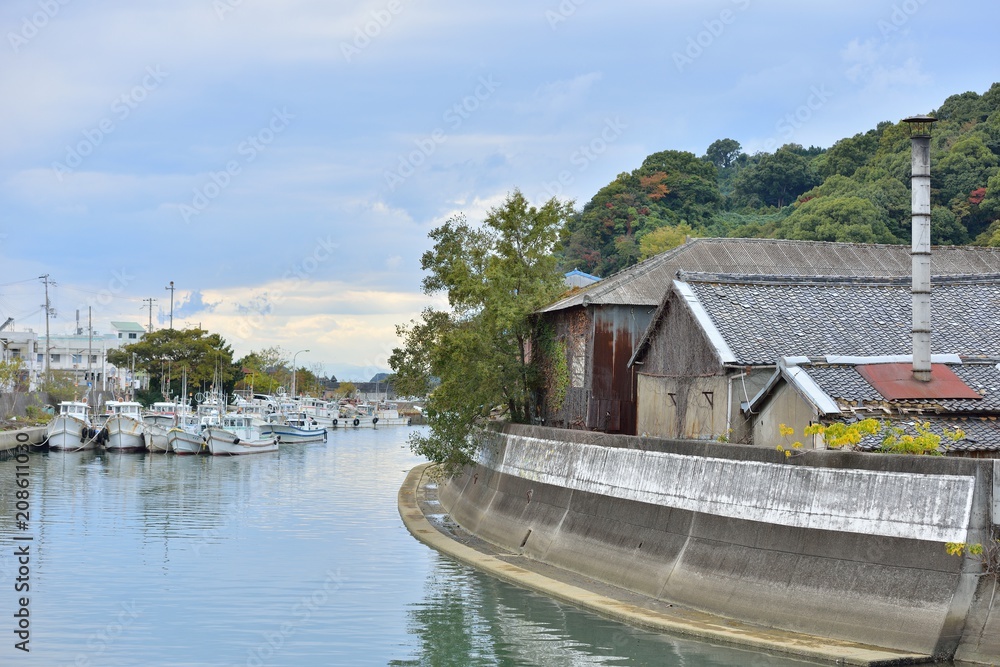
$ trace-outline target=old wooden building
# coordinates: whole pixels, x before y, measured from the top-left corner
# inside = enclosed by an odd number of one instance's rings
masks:
[[[995,275],[935,277],[932,294],[933,333],[932,342],[936,374],[965,365],[949,374],[959,379],[949,384],[929,386],[923,399],[894,398],[885,385],[864,381],[860,366],[898,364],[910,358],[912,310],[910,280],[905,278],[743,276],[681,272],[636,351],[631,365],[637,376],[639,432],[668,437],[719,439],[770,444],[780,441],[779,424],[788,424],[801,433],[804,426],[815,421],[853,418],[858,410],[889,417],[928,412],[941,415],[951,409],[966,415],[995,414],[986,402],[976,399],[1000,388],[1000,373],[994,368],[1000,357],[1000,277]],[[997,382],[985,381],[990,372]]]
[[[552,426],[634,434],[642,433],[638,421],[638,372],[642,364],[628,365],[649,330],[664,316],[665,298],[672,291],[672,283],[678,271],[796,277],[833,276],[865,276],[902,277],[911,274],[910,246],[894,246],[763,239],[694,239],[681,246],[612,275],[549,306],[539,313],[542,326],[548,328],[567,350],[568,387],[561,405],[544,404],[543,420]],[[936,275],[949,275],[1000,272],[1000,250],[968,247],[935,248],[933,268]],[[672,339],[682,347],[693,344],[681,339]],[[766,379],[776,363],[772,358]],[[744,377],[740,383],[757,381]],[[744,393],[752,396],[749,385]]]

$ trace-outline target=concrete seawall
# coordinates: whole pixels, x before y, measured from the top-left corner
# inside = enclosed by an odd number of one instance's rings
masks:
[[[1000,619],[988,612],[994,579],[980,576],[980,562],[947,555],[944,542],[987,542],[992,521],[993,461],[814,452],[787,461],[776,451],[717,443],[660,440],[511,425],[493,437],[475,466],[440,489],[441,502],[452,518],[469,531],[501,547],[636,592],[714,614],[788,630],[929,655],[993,662],[999,659]]]
[[[42,426],[40,427],[26,427],[21,429],[0,432],[0,460],[8,458],[20,447],[36,445],[40,445],[46,441],[46,427]]]

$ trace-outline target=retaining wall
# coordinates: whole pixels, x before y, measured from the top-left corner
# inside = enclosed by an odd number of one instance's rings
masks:
[[[991,522],[993,463],[988,461],[813,451],[789,460],[774,450],[716,443],[663,440],[511,425],[493,436],[476,464],[441,489],[441,500],[451,517],[468,530],[501,547],[641,593],[719,615],[790,630],[933,655],[965,657],[996,656],[997,616],[986,613],[993,582],[979,577],[979,563],[946,554],[944,542],[985,542]],[[971,635],[988,637],[973,649]]]

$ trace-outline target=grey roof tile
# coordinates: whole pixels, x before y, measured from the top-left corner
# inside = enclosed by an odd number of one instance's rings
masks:
[[[696,239],[610,276],[545,308],[540,312],[550,312],[591,303],[601,305],[659,305],[677,271],[795,276],[910,276],[912,264],[909,245],[879,245],[769,239],[702,238]],[[968,246],[934,247],[931,262],[933,275],[954,275],[1000,273],[1000,249]]]
[[[783,356],[819,356],[832,354],[866,356],[909,354],[912,348],[912,299],[908,281],[861,278],[793,279],[789,281],[758,276],[725,277],[682,273],[679,278],[688,284],[742,365],[772,365]],[[937,278],[932,285],[932,352],[985,357],[1000,357],[1000,276],[981,276],[977,278]]]
[[[995,418],[973,418],[953,419],[932,417],[928,418],[921,417],[919,421],[930,425],[930,432],[942,437],[940,451],[948,453],[1000,452],[1000,422]],[[858,446],[861,451],[875,451],[881,447],[881,435],[865,436]],[[893,426],[902,426],[906,433],[916,436],[917,432],[913,425],[914,420],[893,420]],[[956,441],[946,436],[945,428],[952,432],[956,429],[962,430],[965,436]]]

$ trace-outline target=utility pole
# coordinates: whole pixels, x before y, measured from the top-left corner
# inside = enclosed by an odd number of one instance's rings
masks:
[[[152,298],[148,298],[143,300],[144,303],[148,302],[149,306],[149,318],[148,330],[151,334],[153,330],[152,321],[152,313],[153,305],[157,299]]]
[[[46,337],[45,348],[43,358],[43,372],[46,377],[48,375],[49,367],[50,331],[50,325],[49,320],[51,313],[51,308],[48,289],[50,283],[55,286],[55,282],[49,279],[49,274],[44,274],[38,278],[42,280],[45,286],[45,301],[44,305],[46,320]]]
[[[91,401],[91,388],[96,395],[96,386],[92,366],[92,347],[93,340],[92,317],[92,306],[88,306],[88,346],[87,369],[88,386],[87,397],[88,405]]]
[[[164,289],[168,290],[171,294],[170,299],[170,329],[173,329],[173,311],[174,291],[175,289],[174,285],[174,281],[170,281],[169,286]]]

